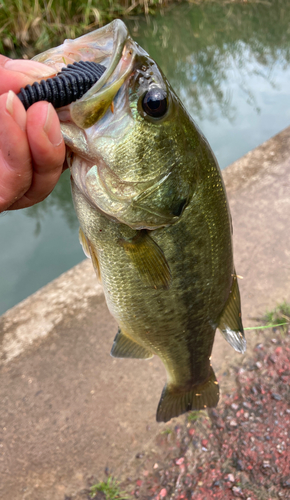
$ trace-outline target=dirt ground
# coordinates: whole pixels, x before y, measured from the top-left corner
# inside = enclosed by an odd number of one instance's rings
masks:
[[[233,381],[232,388],[226,393],[221,395],[221,401],[218,407],[207,412],[193,412],[175,422],[167,424],[150,445],[149,449],[141,449],[124,474],[119,488],[127,493],[129,498],[147,500],[211,500],[231,500],[238,497],[247,500],[265,500],[290,499],[290,328],[283,332],[278,328],[260,331],[260,341],[254,348],[252,357],[241,367],[229,366],[223,376]],[[88,483],[88,488],[82,491],[78,498],[86,500],[91,498],[89,488],[94,482],[93,476]],[[92,498],[96,500],[106,499],[105,495],[99,493]]]

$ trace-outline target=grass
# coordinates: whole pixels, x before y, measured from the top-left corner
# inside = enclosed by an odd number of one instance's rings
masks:
[[[267,325],[251,327],[244,328],[244,330],[255,330],[280,327],[283,335],[287,330],[290,324],[290,306],[287,302],[283,302],[283,303],[277,306],[274,310],[266,312],[265,316],[262,319]]]
[[[283,302],[283,303],[277,306],[274,310],[270,311],[267,312],[264,319],[267,324],[274,328],[279,326],[282,330],[283,333],[286,333],[288,326],[289,328],[290,320],[290,306],[287,302]]]
[[[105,494],[105,499],[108,500],[126,500],[129,498],[124,492],[120,491],[119,485],[117,481],[110,476],[111,477],[108,477],[107,481],[97,483],[97,484],[92,486],[90,490],[90,494],[91,498],[93,498],[98,494],[96,493],[101,492]]]
[[[199,411],[193,411],[189,413],[188,412],[187,418],[188,422],[194,422],[204,417],[208,418],[207,417],[207,413],[203,410]]]
[[[161,432],[162,435],[169,435],[173,433],[173,430],[168,427],[168,428],[163,429]]]
[[[0,0],[0,52],[13,57],[22,55],[29,58],[37,53],[59,44],[66,38],[74,38],[103,25],[118,17],[134,16],[139,14],[152,15],[159,9],[168,6],[169,4],[181,2],[182,0],[63,0]],[[186,0],[190,3],[197,4],[218,3],[216,4],[241,3],[245,0]],[[263,0],[248,0],[252,3],[263,3]]]
[[[41,51],[58,43],[65,38],[74,38],[103,25],[115,18],[127,15],[143,13],[147,15],[153,13],[156,8],[166,5],[173,0],[68,0],[0,0],[0,53],[6,53],[22,48],[27,49],[32,46],[34,51]]]

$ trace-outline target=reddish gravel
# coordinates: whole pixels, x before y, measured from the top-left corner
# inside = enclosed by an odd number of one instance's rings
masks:
[[[247,367],[233,373],[238,384],[231,394],[223,394],[218,408],[202,414],[194,414],[195,421],[186,418],[185,424],[176,426],[173,430],[167,429],[156,440],[154,452],[143,455],[139,453],[140,465],[135,461],[139,479],[130,479],[123,484],[130,493],[130,498],[139,498],[143,500],[191,500],[203,500],[214,499],[231,500],[238,498],[249,500],[263,500],[290,499],[290,334],[290,330],[284,339],[277,334],[277,339],[267,340],[256,346],[252,358]]]

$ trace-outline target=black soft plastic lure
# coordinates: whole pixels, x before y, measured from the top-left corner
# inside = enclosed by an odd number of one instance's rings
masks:
[[[83,96],[99,79],[105,71],[106,67],[97,63],[89,61],[80,61],[69,65],[61,70],[55,77],[40,81],[40,83],[36,82],[21,89],[17,95],[23,104],[26,110],[35,102],[44,101],[50,102],[56,109],[70,104]]]

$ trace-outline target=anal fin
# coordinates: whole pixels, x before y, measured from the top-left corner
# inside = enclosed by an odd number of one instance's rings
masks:
[[[235,274],[233,278],[232,288],[228,299],[219,320],[218,328],[220,329],[222,334],[229,344],[238,352],[243,353],[246,351],[246,341],[243,328],[241,316],[241,309],[239,288],[237,278]]]
[[[135,342],[127,336],[119,329],[117,334],[114,340],[113,345],[111,351],[111,356],[118,358],[129,358],[144,359],[148,359],[153,357],[153,355],[150,351],[139,344]]]
[[[188,390],[179,389],[178,387],[171,387],[166,384],[163,390],[157,410],[156,418],[157,422],[165,422],[186,412],[202,410],[208,408],[216,407],[219,400],[219,386],[212,368],[210,366],[210,377],[202,384],[193,386]]]
[[[131,261],[138,272],[141,280],[153,288],[158,289],[168,289],[171,281],[171,274],[169,266],[162,250],[152,238],[148,234],[147,230],[139,230],[135,237],[130,240],[126,240],[120,239],[119,242],[124,248]]]

